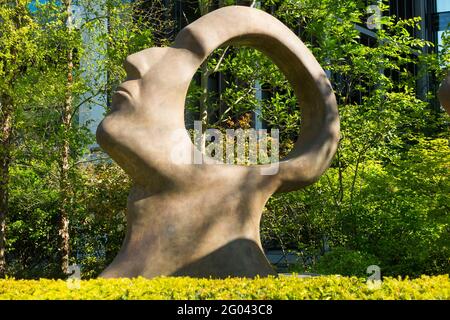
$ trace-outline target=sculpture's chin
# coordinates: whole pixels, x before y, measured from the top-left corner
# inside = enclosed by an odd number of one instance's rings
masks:
[[[109,133],[107,129],[107,125],[108,119],[106,118],[101,121],[101,122],[98,126],[96,132],[96,139],[98,143],[104,150],[108,152],[107,147],[109,144],[114,142],[111,138],[111,134]]]
[[[111,114],[103,119],[103,120],[98,126],[96,132],[96,138],[99,145],[105,152],[131,176],[133,172],[132,169],[130,172],[129,164],[132,162],[128,159],[130,156],[123,144],[123,136],[120,135],[120,132],[123,132],[119,122],[116,121],[115,116],[117,114]]]

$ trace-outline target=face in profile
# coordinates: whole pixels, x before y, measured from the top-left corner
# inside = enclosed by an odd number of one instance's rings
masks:
[[[97,140],[100,145],[133,179],[137,180],[141,178],[144,172],[155,174],[160,163],[169,161],[171,149],[169,144],[174,131],[182,129],[186,132],[184,122],[184,103],[187,90],[193,74],[197,68],[191,67],[186,62],[186,53],[174,48],[152,48],[130,55],[126,60],[124,64],[127,75],[126,80],[119,86],[113,95],[111,111],[100,124],[97,130]],[[192,144],[187,132],[182,138],[182,143]]]

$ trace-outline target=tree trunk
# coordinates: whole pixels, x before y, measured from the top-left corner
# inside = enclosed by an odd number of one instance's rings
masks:
[[[60,237],[59,249],[60,257],[61,271],[66,275],[68,271],[69,261],[69,219],[68,212],[70,200],[69,191],[70,186],[68,182],[69,160],[69,143],[65,137],[62,146],[60,164],[60,212],[58,224],[59,229],[58,233]]]
[[[68,47],[67,58],[67,72],[66,95],[62,111],[62,119],[63,129],[60,156],[60,179],[59,183],[60,189],[60,211],[58,224],[59,230],[59,250],[61,270],[64,274],[68,274],[69,260],[69,252],[70,248],[69,243],[69,216],[68,212],[70,203],[70,193],[69,172],[70,166],[69,162],[70,158],[70,153],[69,132],[71,128],[71,114],[73,107],[72,95],[73,77],[73,49]],[[64,3],[67,14],[66,26],[70,32],[72,26],[71,15],[71,0],[65,0]]]
[[[208,62],[208,57],[202,64],[200,68],[200,83],[201,89],[200,104],[199,102],[200,108],[200,119],[202,126],[202,131],[201,150],[203,154],[205,152],[206,144],[206,131],[208,123],[208,81],[209,77]],[[204,0],[199,2],[200,15],[202,16],[206,15],[209,11],[210,0]]]
[[[207,128],[208,122],[208,79],[209,77],[207,65],[208,63],[208,59],[201,66],[201,86],[200,109],[200,119],[202,126],[202,135],[201,150],[203,153],[205,152],[206,136],[205,132]]]
[[[0,138],[1,142],[0,157],[0,278],[4,277],[6,273],[6,259],[5,255],[6,239],[6,217],[8,213],[8,194],[9,172],[9,168],[11,161],[11,150],[10,152],[11,144],[12,122],[12,105],[10,99],[3,97],[0,100],[0,123],[2,132]]]

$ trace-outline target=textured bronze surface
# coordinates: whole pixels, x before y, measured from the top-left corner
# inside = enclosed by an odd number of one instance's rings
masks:
[[[311,53],[296,35],[274,17],[260,10],[238,6],[231,6],[214,11],[197,20],[182,30],[171,47],[147,49],[129,56],[125,62],[128,78],[113,96],[113,110],[98,127],[97,139],[102,148],[132,177],[133,183],[127,206],[127,232],[121,250],[108,268],[102,273],[101,277],[153,277],[161,275],[183,275],[199,277],[254,276],[275,274],[261,248],[259,229],[263,207],[271,194],[299,189],[312,183],[327,169],[336,150],[339,136],[339,121],[335,97],[325,73]],[[225,45],[249,46],[260,50],[274,61],[290,82],[300,103],[302,112],[302,124],[298,139],[292,152],[280,162],[278,173],[271,175],[261,173],[268,165],[247,166],[216,164],[204,154],[202,164],[186,164],[174,163],[172,156],[174,145],[193,154],[195,148],[185,128],[184,115],[185,98],[191,79],[203,61],[217,48]],[[174,141],[174,131],[179,133]]]

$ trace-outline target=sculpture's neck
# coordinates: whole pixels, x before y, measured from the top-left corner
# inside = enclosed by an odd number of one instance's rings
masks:
[[[114,261],[101,276],[108,277],[126,276],[130,277],[139,276],[152,277],[160,274],[163,269],[166,275],[202,275],[209,271],[211,276],[220,277],[232,274],[239,274],[245,276],[274,274],[262,251],[259,237],[259,228],[260,216],[264,203],[245,191],[233,190],[225,192],[219,188],[189,192],[170,192],[155,194],[148,193],[144,188],[134,187],[130,194],[128,202],[128,221],[127,234],[120,252]],[[254,274],[247,274],[251,269]]]

